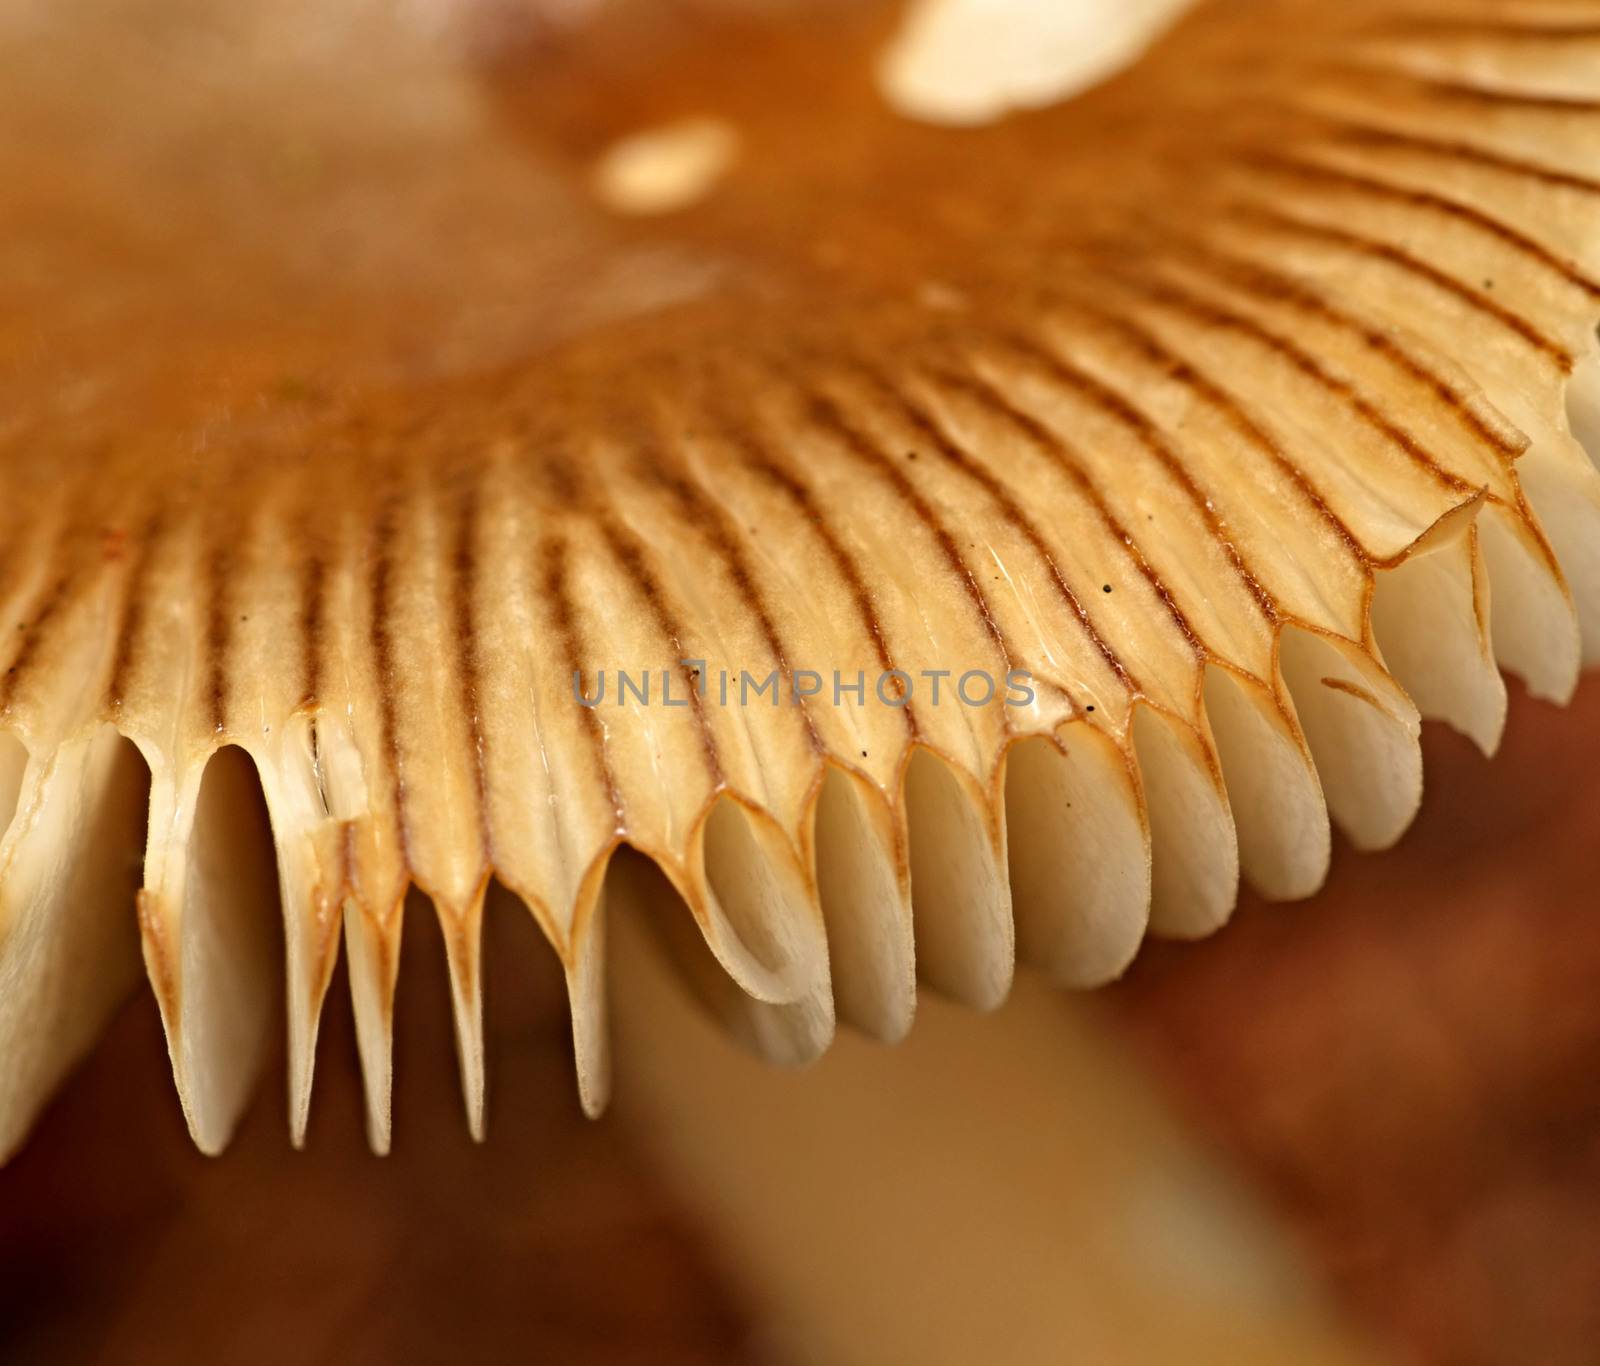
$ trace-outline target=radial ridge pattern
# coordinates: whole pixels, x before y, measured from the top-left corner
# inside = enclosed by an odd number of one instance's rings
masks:
[[[287,5],[202,17],[182,5],[73,3],[0,26],[0,90],[16,107],[0,143],[0,455],[0,1151],[8,1152],[137,975],[141,946],[192,1135],[207,1151],[223,1147],[253,1089],[286,990],[294,1134],[307,1124],[318,1020],[339,953],[346,954],[376,1147],[388,1145],[392,1025],[403,904],[420,890],[444,926],[470,1123],[483,1126],[480,922],[493,883],[525,903],[567,970],[582,1101],[597,1112],[606,1096],[604,925],[608,903],[643,901],[712,1007],[751,1045],[786,1063],[817,1057],[840,1021],[891,1040],[910,1028],[918,979],[984,1009],[1004,1000],[1018,954],[1074,988],[1115,978],[1148,932],[1198,937],[1226,921],[1241,877],[1270,898],[1309,896],[1326,873],[1332,825],[1363,849],[1396,841],[1421,801],[1420,719],[1440,718],[1492,751],[1505,717],[1502,667],[1559,701],[1600,648],[1600,378],[1600,6],[1587,1],[1201,5],[1133,69],[1075,101],[976,131],[918,127],[879,105],[870,76],[893,6],[738,19],[715,7],[615,4],[586,28],[518,31],[487,46],[391,30],[375,6],[313,42]],[[739,159],[705,202],[655,221],[617,220],[588,195],[587,167],[611,140],[706,108],[738,130]],[[31,58],[76,42],[73,91]],[[999,684],[982,706],[956,695],[964,673]],[[724,701],[724,675],[774,688]]]

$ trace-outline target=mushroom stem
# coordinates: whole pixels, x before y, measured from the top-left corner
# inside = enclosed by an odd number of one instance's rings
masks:
[[[621,904],[613,919],[619,1115],[707,1227],[727,1266],[753,1300],[777,1360],[876,1363],[1183,1361],[1353,1363],[1377,1361],[1328,1315],[1292,1257],[1272,1236],[1251,1202],[1185,1143],[1091,1008],[1061,999],[1032,974],[1021,976],[1006,1010],[980,1021],[933,996],[919,1002],[917,1029],[894,1051],[843,1035],[825,1059],[799,1077],[775,1073],[732,1047],[674,981],[656,942]]]

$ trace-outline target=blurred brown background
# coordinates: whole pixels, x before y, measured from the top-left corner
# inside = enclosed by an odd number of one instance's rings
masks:
[[[1590,683],[1565,713],[1516,698],[1503,752],[1491,763],[1438,727],[1426,730],[1428,793],[1420,820],[1397,850],[1374,858],[1339,852],[1327,890],[1306,906],[1242,905],[1232,925],[1203,945],[1149,945],[1128,979],[1107,994],[1115,1020],[1191,1132],[1259,1192],[1348,1315],[1407,1360],[1463,1366],[1590,1366],[1600,1358],[1600,933],[1594,912],[1595,823],[1600,814],[1600,688]],[[286,1143],[281,1070],[269,1079],[231,1151],[215,1162],[191,1151],[172,1092],[154,1002],[141,993],[0,1179],[0,1359],[10,1363],[488,1361],[727,1363],[766,1360],[761,1322],[723,1266],[692,1199],[657,1175],[642,1137],[619,1120],[583,1121],[573,1094],[559,977],[532,924],[510,913],[489,916],[490,1135],[482,1148],[467,1140],[456,1089],[441,944],[426,915],[410,915],[406,933],[397,1058],[395,1153],[383,1161],[367,1155],[345,983],[336,981],[325,1020],[309,1149],[295,1154]]]

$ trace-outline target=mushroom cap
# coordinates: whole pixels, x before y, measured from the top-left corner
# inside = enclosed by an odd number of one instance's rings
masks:
[[[781,1062],[815,1058],[840,1020],[891,1040],[910,1027],[918,979],[983,1009],[1004,1000],[1017,953],[1075,988],[1115,978],[1147,932],[1196,937],[1226,921],[1240,874],[1271,898],[1309,895],[1326,871],[1332,823],[1365,849],[1397,840],[1421,800],[1420,718],[1442,718],[1492,750],[1505,716],[1501,666],[1561,700],[1600,641],[1600,477],[1576,436],[1600,423],[1594,356],[1600,292],[1600,4],[1201,4],[1124,73],[1070,101],[973,130],[930,127],[897,115],[873,81],[897,5],[613,6],[475,12],[464,30],[414,32],[371,7],[25,4],[0,32],[0,292],[0,864],[0,1151],[9,1151],[137,972],[135,922],[191,1133],[208,1152],[226,1144],[264,1057],[275,992],[289,997],[291,1125],[307,1119],[318,1015],[344,941],[377,1148],[387,1146],[394,984],[406,896],[426,894],[445,928],[469,1123],[483,1126],[480,921],[493,884],[525,903],[566,968],[583,1104],[605,1104],[604,916],[633,902],[674,946],[692,983],[738,1036]],[[633,138],[698,126],[693,193],[623,215],[595,178]]]

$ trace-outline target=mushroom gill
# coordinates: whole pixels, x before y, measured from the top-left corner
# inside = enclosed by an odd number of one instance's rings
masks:
[[[667,935],[694,927],[721,971],[694,981],[738,1036],[786,1063],[815,1058],[841,1021],[890,1040],[910,1027],[917,979],[982,1009],[1005,999],[1017,953],[1074,988],[1115,978],[1147,933],[1204,936],[1227,920],[1241,876],[1270,898],[1306,897],[1325,875],[1332,824],[1363,849],[1396,841],[1421,801],[1420,718],[1443,719],[1492,751],[1506,712],[1501,667],[1559,701],[1600,647],[1600,477],[1578,440],[1600,429],[1600,5],[1583,0],[1202,3],[1124,73],[1070,101],[978,129],[929,128],[893,113],[874,82],[899,6],[608,3],[570,24],[515,5],[471,12],[470,32],[403,29],[376,4],[193,6],[181,0],[31,0],[0,27],[0,815],[0,1151],[9,1153],[133,976],[135,923],[192,1135],[209,1152],[226,1144],[266,1054],[275,993],[287,990],[292,1130],[306,1127],[319,1018],[341,944],[347,954],[375,1147],[389,1144],[390,1046],[403,905],[414,888],[431,899],[445,933],[469,1122],[483,1126],[480,918],[492,879],[523,900],[566,968],[582,1102],[596,1112],[607,1099],[604,933],[608,890],[647,902]],[[700,194],[630,218],[594,198],[596,167],[626,140],[704,120],[728,132]]]

